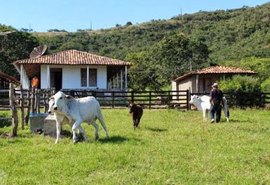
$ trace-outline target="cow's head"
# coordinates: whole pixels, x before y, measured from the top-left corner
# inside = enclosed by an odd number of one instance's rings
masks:
[[[66,112],[67,108],[67,104],[68,102],[72,97],[63,93],[64,92],[58,91],[56,94],[51,97],[51,102],[53,111],[62,112]]]
[[[132,113],[136,111],[136,104],[132,103],[128,106],[130,106],[130,110],[129,113]]]
[[[200,97],[196,95],[192,95],[191,98],[192,99],[188,102],[191,104],[194,104],[200,101]]]

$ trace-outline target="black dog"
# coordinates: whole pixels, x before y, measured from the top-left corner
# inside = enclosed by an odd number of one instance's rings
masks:
[[[130,113],[132,114],[133,122],[134,130],[139,126],[140,120],[143,114],[143,109],[140,105],[132,104],[134,103],[130,104]]]

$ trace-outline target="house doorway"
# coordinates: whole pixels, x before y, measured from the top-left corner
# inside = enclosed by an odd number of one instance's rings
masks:
[[[51,88],[55,88],[56,91],[60,90],[61,88],[62,90],[62,68],[51,68],[50,71],[50,86]]]

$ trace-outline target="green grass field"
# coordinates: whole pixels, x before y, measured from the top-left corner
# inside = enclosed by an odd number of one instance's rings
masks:
[[[270,113],[266,110],[231,110],[231,122],[226,124],[224,116],[220,124],[212,124],[202,121],[202,113],[195,111],[184,112],[177,110],[149,110],[145,109],[140,128],[134,132],[128,109],[102,109],[110,136],[110,140],[105,140],[105,135],[100,125],[100,141],[94,141],[94,131],[93,126],[83,125],[90,140],[88,143],[78,143],[74,145],[71,138],[62,138],[56,146],[53,138],[30,134],[29,129],[23,131],[19,130],[19,136],[15,138],[7,138],[3,136],[0,139],[0,183],[19,185],[20,184],[40,184],[44,185],[59,184],[74,184],[78,185],[91,184],[107,184],[112,185],[125,184],[158,184],[162,185],[183,184],[270,184]],[[0,134],[8,132],[11,128],[0,128]]]

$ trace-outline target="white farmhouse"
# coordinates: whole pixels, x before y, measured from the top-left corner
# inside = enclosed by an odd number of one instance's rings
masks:
[[[127,90],[127,72],[128,68],[131,64],[128,62],[101,56],[77,50],[66,50],[54,54],[41,56],[36,58],[31,58],[15,61],[13,63],[20,75],[20,81],[24,89],[29,89],[31,79],[36,75],[40,80],[40,89],[53,88],[57,90],[64,89],[88,89],[121,90]]]

